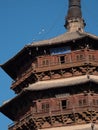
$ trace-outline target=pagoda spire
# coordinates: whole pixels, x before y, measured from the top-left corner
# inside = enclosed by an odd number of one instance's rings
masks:
[[[81,0],[69,0],[69,6],[67,15],[65,25],[64,25],[67,29],[69,32],[82,31],[83,32],[85,25],[85,23],[82,17],[81,6]]]

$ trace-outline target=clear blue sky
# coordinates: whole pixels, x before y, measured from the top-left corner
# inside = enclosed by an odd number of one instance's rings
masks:
[[[65,17],[67,13],[68,5],[68,0],[0,0],[0,64],[2,64],[11,58],[16,54],[27,44],[31,43],[32,41],[36,41],[53,37],[63,33],[67,31],[64,28]],[[82,7],[83,17],[85,20],[87,25],[86,26],[85,31],[93,34],[98,35],[98,0],[81,0],[82,2]],[[10,99],[15,96],[14,92],[10,90],[11,82],[12,84],[12,80],[0,67],[0,105],[2,105],[3,101]],[[7,117],[0,113],[0,130],[7,130],[8,126],[11,122]]]

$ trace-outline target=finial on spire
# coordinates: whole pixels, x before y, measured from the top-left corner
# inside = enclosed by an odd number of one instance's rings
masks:
[[[69,0],[69,6],[68,13],[66,18],[66,22],[64,26],[68,29],[68,31],[72,32],[77,31],[83,31],[85,24],[85,23],[82,17],[81,6],[81,0]]]

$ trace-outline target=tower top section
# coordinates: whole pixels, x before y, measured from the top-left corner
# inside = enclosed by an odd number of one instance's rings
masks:
[[[67,15],[66,19],[65,26],[66,27],[68,31],[73,32],[78,31],[82,31],[82,33],[85,26],[85,23],[82,17],[81,6],[81,0],[69,0],[69,6]]]

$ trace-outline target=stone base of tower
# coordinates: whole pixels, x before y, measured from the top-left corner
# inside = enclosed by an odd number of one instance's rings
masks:
[[[82,124],[84,125],[79,125],[69,126],[59,127],[53,128],[39,129],[40,130],[98,130],[98,125],[94,124],[93,129],[91,124]]]

